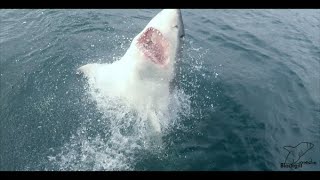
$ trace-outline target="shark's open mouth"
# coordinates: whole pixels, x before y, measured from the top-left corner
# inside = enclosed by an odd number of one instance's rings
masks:
[[[164,37],[160,31],[154,28],[150,27],[139,37],[138,42],[138,48],[143,52],[145,56],[156,64],[165,65],[168,63],[168,55],[169,43]]]

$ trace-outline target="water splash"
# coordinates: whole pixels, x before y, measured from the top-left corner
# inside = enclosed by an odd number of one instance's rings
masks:
[[[57,155],[53,156],[47,156],[54,169],[67,170],[134,170],[138,158],[146,153],[160,154],[166,148],[166,144],[161,137],[168,135],[178,128],[183,129],[181,121],[191,115],[191,103],[190,96],[185,93],[184,90],[177,86],[171,90],[165,111],[159,111],[155,113],[156,118],[160,120],[162,130],[160,134],[155,133],[150,126],[147,119],[147,113],[148,109],[152,104],[145,106],[142,111],[136,111],[122,99],[108,95],[107,96],[91,86],[89,82],[86,88],[86,96],[89,102],[94,103],[97,111],[101,117],[94,119],[87,119],[82,122],[76,133],[72,135],[69,142],[63,146]],[[118,57],[113,58],[118,60]]]

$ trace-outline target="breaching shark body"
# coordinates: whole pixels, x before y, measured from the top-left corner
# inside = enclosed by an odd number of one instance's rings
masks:
[[[175,63],[180,53],[182,42],[182,38],[184,35],[184,28],[180,10],[172,9],[165,9],[158,13],[137,36],[133,39],[129,48],[121,59],[110,64],[88,64],[83,66],[78,69],[88,80],[89,84],[105,96],[120,98],[130,106],[149,120],[151,125],[156,132],[161,132],[161,113],[167,112],[170,92],[169,88],[171,83],[174,78],[175,70]]]

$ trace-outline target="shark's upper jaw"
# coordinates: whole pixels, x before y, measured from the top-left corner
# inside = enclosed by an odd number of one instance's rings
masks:
[[[169,50],[170,46],[169,42],[162,34],[158,29],[151,27],[149,27],[144,31],[142,35],[138,38],[137,45],[139,49],[143,54],[146,58],[150,60],[156,64],[164,66],[168,64],[169,56]]]
[[[143,59],[151,62],[159,67],[167,67],[174,63],[181,46],[181,38],[184,34],[184,28],[183,24],[180,10],[174,9],[166,9],[161,11],[152,19],[150,21],[140,34],[138,34],[134,40],[135,43],[133,43],[135,47],[144,58]]]

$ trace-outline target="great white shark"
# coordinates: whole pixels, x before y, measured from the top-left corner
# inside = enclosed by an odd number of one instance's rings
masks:
[[[78,69],[78,73],[82,74],[87,78],[90,85],[95,89],[105,96],[121,98],[125,102],[149,120],[151,125],[156,132],[161,132],[161,114],[165,113],[168,109],[168,104],[170,92],[170,85],[174,78],[176,61],[180,57],[182,42],[184,35],[184,26],[180,9],[164,9],[158,13],[132,41],[130,46],[122,58],[112,63],[100,64],[95,63],[82,66]]]

